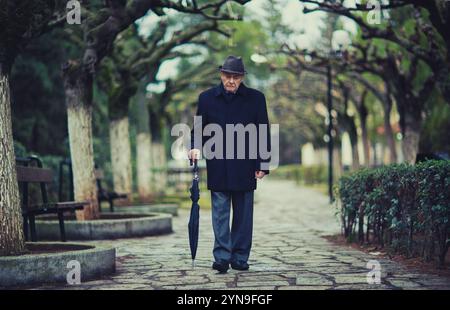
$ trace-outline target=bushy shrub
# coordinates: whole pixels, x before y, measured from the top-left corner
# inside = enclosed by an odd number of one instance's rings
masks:
[[[271,172],[271,178],[280,178],[284,179],[295,180],[297,184],[308,185],[312,185],[316,184],[325,183],[328,181],[328,174],[327,166],[323,165],[308,166],[304,166],[296,164],[289,165],[284,165],[279,167]]]
[[[364,169],[340,178],[337,192],[339,197],[338,204],[344,236],[350,241],[357,236],[360,243],[372,243],[387,248],[394,253],[401,253],[410,256],[421,256],[426,260],[437,258],[442,266],[445,262],[445,257],[448,250],[450,240],[450,161],[428,161],[415,165],[397,164],[375,169]]]
[[[450,240],[450,161],[430,161],[416,165],[417,169],[418,187],[416,195],[419,207],[419,215],[420,221],[417,228],[423,230],[425,237],[424,247],[422,252],[425,259],[430,259],[435,252],[435,246],[437,243],[440,262],[443,262],[449,247]]]

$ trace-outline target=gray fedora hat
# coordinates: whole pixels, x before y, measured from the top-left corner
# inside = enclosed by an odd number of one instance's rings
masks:
[[[243,75],[247,73],[245,70],[243,62],[241,57],[232,56],[228,56],[225,60],[223,64],[224,65],[219,66],[219,71],[235,74],[241,74]]]

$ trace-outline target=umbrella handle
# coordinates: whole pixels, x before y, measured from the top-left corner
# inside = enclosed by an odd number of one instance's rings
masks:
[[[198,163],[198,159],[194,159],[193,161],[193,159],[189,159],[190,161],[190,165],[191,167],[194,163],[194,170],[195,172],[198,168],[197,163],[198,165],[197,161]]]
[[[194,173],[194,179],[197,180],[199,179],[198,170],[198,159],[189,159],[190,161],[190,165],[191,167],[193,163],[194,165],[193,171]]]

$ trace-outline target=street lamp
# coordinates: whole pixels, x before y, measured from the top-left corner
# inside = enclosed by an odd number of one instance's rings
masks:
[[[263,55],[256,53],[255,53],[251,55],[251,59],[254,63],[259,64],[265,63],[267,62],[267,58]]]
[[[343,30],[337,30],[333,32],[332,37],[332,43],[331,41],[332,46],[332,50],[338,53],[340,53],[338,55],[344,51],[348,49],[351,43],[351,40],[349,35],[347,31]]]
[[[331,47],[328,53],[328,61],[326,65],[327,89],[327,103],[326,112],[322,110],[325,115],[325,120],[327,125],[327,133],[324,137],[324,141],[328,144],[328,188],[330,203],[334,201],[332,188],[333,182],[333,112],[332,89],[332,65],[331,63],[333,59],[338,59],[342,57],[342,52],[346,50],[352,42],[347,31],[343,30],[337,30],[332,33],[331,43]],[[303,53],[306,62],[311,61],[312,57],[308,36],[303,33],[297,37],[295,44],[297,49]]]
[[[346,50],[349,46],[351,42],[348,32],[342,30],[338,30],[333,32],[332,36],[331,45],[331,49],[329,53],[329,59],[327,65],[327,108],[328,112],[327,119],[328,127],[327,131],[328,141],[328,159],[329,163],[328,168],[328,189],[329,193],[330,203],[334,201],[332,188],[333,182],[333,138],[332,134],[333,128],[333,115],[332,110],[333,106],[332,95],[332,69],[331,60],[340,58],[342,56],[342,52]]]

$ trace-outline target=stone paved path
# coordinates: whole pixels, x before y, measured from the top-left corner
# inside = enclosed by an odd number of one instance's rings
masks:
[[[101,242],[105,244],[112,243],[117,249],[118,262],[116,275],[101,280],[86,282],[76,286],[42,286],[37,289],[232,289],[321,289],[450,289],[450,279],[408,270],[397,263],[380,258],[382,284],[368,284],[366,263],[378,258],[350,248],[333,245],[320,236],[339,233],[339,227],[334,208],[327,204],[328,198],[314,190],[298,187],[292,182],[266,179],[259,181],[255,196],[254,229],[254,238],[249,271],[231,271],[224,275],[217,274],[211,269],[213,240],[210,211],[203,209],[201,213],[200,237],[196,268],[192,269],[188,245],[187,226],[189,211],[180,209],[179,216],[173,219],[174,234],[136,239],[125,239]],[[208,192],[201,194],[210,196]]]

